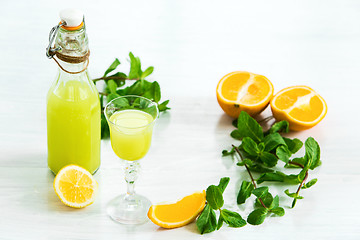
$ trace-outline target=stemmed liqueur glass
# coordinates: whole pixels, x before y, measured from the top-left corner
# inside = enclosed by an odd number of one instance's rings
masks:
[[[156,103],[146,98],[138,96],[125,96],[114,99],[107,104],[104,112],[110,128],[110,136],[112,148],[116,155],[125,162],[125,178],[127,185],[127,193],[118,196],[109,202],[107,206],[107,212],[112,219],[123,224],[141,224],[148,220],[147,215],[148,210],[152,203],[145,197],[135,193],[134,188],[135,182],[138,176],[139,168],[140,167],[139,160],[143,158],[149,150],[151,143],[153,128],[155,122],[159,114],[159,110]]]

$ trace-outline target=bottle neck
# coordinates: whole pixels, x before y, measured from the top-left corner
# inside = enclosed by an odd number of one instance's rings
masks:
[[[87,61],[81,63],[77,63],[77,64],[65,62],[66,61],[57,60],[61,66],[60,68],[59,66],[59,71],[61,75],[65,75],[71,77],[69,76],[73,75],[73,77],[78,76],[85,75],[87,71]]]
[[[58,69],[59,69],[58,81],[60,82],[77,81],[83,82],[90,83],[91,80],[90,79],[87,69],[86,70],[79,73],[73,74],[74,73],[69,73],[63,70],[59,67]],[[72,64],[59,60],[58,60],[62,67],[66,70],[70,72],[78,72],[82,70],[86,67],[86,63]]]

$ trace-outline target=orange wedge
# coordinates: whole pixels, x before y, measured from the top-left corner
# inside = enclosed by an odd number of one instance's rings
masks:
[[[272,112],[276,120],[286,120],[289,122],[289,126],[290,130],[298,131],[308,129],[314,126],[320,122],[325,116],[327,112],[327,106],[325,100],[317,93],[309,87],[305,86],[293,86],[284,89],[277,93],[272,99],[270,103]]]
[[[272,83],[264,76],[248,72],[240,71],[236,71],[226,75],[220,80],[218,84],[216,93],[218,102],[220,106],[226,114],[234,118],[238,118],[241,111],[246,111],[249,115],[253,116],[265,109],[273,95],[273,91],[274,92]]]
[[[195,220],[197,216],[201,213],[204,208],[206,199],[206,195],[205,191],[201,192],[196,192],[183,198],[176,203],[168,204],[160,204],[151,206],[148,212],[148,216],[151,221],[157,225],[164,228],[175,228],[184,226],[190,223]]]
[[[75,165],[68,165],[61,169],[56,176],[54,180],[54,188],[56,193],[60,199],[65,205],[76,208],[82,208],[88,206],[94,202],[96,191],[97,193],[98,184],[91,174],[85,169],[79,166]]]

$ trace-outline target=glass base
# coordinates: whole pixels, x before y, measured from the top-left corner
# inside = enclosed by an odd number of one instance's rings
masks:
[[[122,194],[109,202],[107,206],[107,212],[110,217],[115,221],[124,224],[140,224],[145,223],[148,219],[147,214],[151,204],[150,200],[143,196],[137,194],[131,195],[126,194]]]

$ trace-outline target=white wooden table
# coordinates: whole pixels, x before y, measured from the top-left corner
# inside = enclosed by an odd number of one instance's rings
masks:
[[[299,200],[295,209],[285,208],[286,216],[267,218],[264,224],[257,226],[248,225],[239,229],[224,228],[202,237],[206,239],[329,239],[360,239],[359,217],[360,181],[359,135],[360,43],[360,1],[354,1],[200,1],[101,1],[84,1],[74,5],[73,1],[48,1],[2,0],[0,4],[0,223],[0,239],[200,239],[195,224],[172,230],[164,230],[149,222],[141,226],[129,227],[115,223],[105,214],[105,205],[112,198],[125,190],[120,162],[112,151],[108,141],[102,141],[102,166],[95,176],[100,186],[100,192],[94,204],[82,210],[68,208],[60,202],[53,190],[53,176],[47,168],[46,129],[46,93],[56,74],[56,64],[45,57],[45,49],[49,31],[58,21],[58,10],[70,6],[84,9],[91,50],[90,72],[94,78],[101,76],[116,56],[124,63],[123,70],[127,72],[128,64],[125,60],[129,51],[140,57],[144,67],[155,65],[155,70],[150,79],[158,81],[162,87],[163,99],[170,99],[170,111],[162,115],[157,123],[151,150],[142,162],[143,171],[135,189],[155,202],[177,199],[215,183],[224,175],[232,178],[225,195],[225,203],[227,207],[237,211],[245,218],[252,206],[237,207],[235,198],[240,183],[248,175],[229,158],[221,158],[221,151],[235,142],[229,135],[232,129],[231,119],[224,114],[216,102],[215,87],[220,78],[231,71],[244,70],[265,75],[272,81],[276,92],[287,86],[304,84],[313,88],[326,99],[329,109],[327,117],[313,129],[289,135],[303,140],[312,135],[321,145],[323,166],[310,174],[319,180],[313,188],[302,192],[304,199]],[[290,199],[282,197],[283,203],[290,205]],[[270,185],[273,193],[278,189]],[[283,195],[281,188],[278,193]]]

